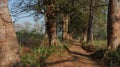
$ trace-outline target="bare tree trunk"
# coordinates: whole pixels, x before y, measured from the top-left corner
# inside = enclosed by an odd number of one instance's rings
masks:
[[[69,19],[69,15],[67,14],[65,14],[63,20],[64,21],[63,24],[63,40],[67,40],[68,38],[68,29]]]
[[[107,29],[107,36],[108,34],[107,38],[108,42],[108,47],[113,50],[117,49],[119,47],[120,43],[120,1],[118,0],[109,0],[109,5],[108,12],[108,16]]]
[[[57,45],[57,38],[56,27],[56,23],[54,19],[48,19],[46,25],[47,33],[49,40],[49,45]]]
[[[16,64],[20,62],[18,49],[19,48],[16,36],[15,31],[13,27],[13,26],[10,16],[7,3],[7,0],[1,0],[0,3],[0,67],[11,67],[15,66],[15,65],[17,66],[15,67],[20,67],[18,66]]]
[[[51,37],[51,44],[56,45],[58,44],[57,36],[57,32],[56,21],[54,18],[53,21],[51,23],[52,26],[50,30],[52,32],[49,34],[53,35]]]
[[[49,45],[56,45],[60,44],[57,38],[57,34],[56,29],[57,28],[56,25],[56,17],[55,19],[56,15],[54,8],[55,9],[54,1],[51,1],[53,2],[45,7],[47,8],[46,15],[46,19],[47,17],[46,24],[46,29],[49,41]],[[46,2],[48,2],[47,0]]]
[[[92,43],[93,39],[93,0],[91,0],[90,3],[90,8],[89,21],[88,26],[87,39],[87,43],[91,43],[90,42]]]

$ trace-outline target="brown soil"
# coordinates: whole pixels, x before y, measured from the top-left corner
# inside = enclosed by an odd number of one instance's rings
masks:
[[[68,49],[66,46],[67,51],[62,52],[65,54],[62,56],[57,56],[54,54],[47,58],[46,62],[45,60],[45,65],[41,66],[42,67],[107,67],[105,65],[99,62],[88,57],[88,55],[92,54],[88,52],[81,48],[80,43],[74,43],[74,44],[69,46]]]

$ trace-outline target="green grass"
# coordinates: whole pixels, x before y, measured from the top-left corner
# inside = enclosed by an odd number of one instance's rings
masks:
[[[97,49],[106,49],[107,47],[107,41],[105,40],[96,40],[95,39],[94,44]]]
[[[34,48],[29,52],[24,52],[21,56],[21,62],[22,62],[24,67],[26,67],[28,64],[28,67],[30,66],[31,67],[40,67],[41,65],[41,61],[43,63],[50,55],[54,54],[60,56],[64,56],[63,51],[65,51],[64,46],[62,45],[60,46],[49,46],[51,47],[46,46],[42,47]],[[21,50],[23,48],[21,45]]]

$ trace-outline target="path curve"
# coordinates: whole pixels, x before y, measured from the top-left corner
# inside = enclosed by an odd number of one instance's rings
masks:
[[[107,67],[105,65],[101,64],[98,62],[97,62],[94,60],[88,57],[86,57],[90,54],[92,54],[85,51],[85,50],[81,48],[80,43],[75,43],[71,45],[67,48],[68,52],[65,54],[66,55],[61,57],[55,58],[56,57],[48,58],[49,60],[47,61],[46,62],[46,66],[44,67]],[[49,59],[53,59],[51,60]]]

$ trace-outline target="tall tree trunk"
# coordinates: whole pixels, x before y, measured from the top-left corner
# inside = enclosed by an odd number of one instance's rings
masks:
[[[54,0],[50,2],[53,2],[46,6],[47,9],[46,14],[47,21],[46,19],[46,29],[49,41],[49,45],[55,45],[60,44],[57,38],[57,34],[56,29],[57,28],[56,25],[56,17],[55,19],[56,15],[55,10]],[[45,1],[48,2],[50,1]]]
[[[68,29],[69,19],[69,15],[67,14],[65,14],[63,20],[63,40],[67,40],[68,38]]]
[[[8,0],[1,0],[0,3],[1,4],[3,5],[0,5],[0,67],[12,67],[18,63],[20,62],[18,49],[19,48],[16,36],[15,31],[13,27],[13,24],[12,24],[8,8],[7,1]],[[17,65],[16,67],[18,67]]]
[[[50,19],[50,17],[47,21],[46,26],[47,33],[49,40],[49,45],[57,45],[57,40],[58,42],[57,38],[56,27],[56,21],[54,19]],[[48,17],[47,16],[47,18],[48,18]]]
[[[108,34],[107,38],[108,42],[108,47],[113,50],[117,49],[120,44],[120,1],[118,0],[109,0],[109,5],[108,12],[108,16],[107,29],[107,36]]]
[[[93,39],[93,2],[95,1],[91,0],[90,3],[90,8],[89,21],[88,26],[87,39],[87,43],[91,43],[90,42],[92,43]]]

